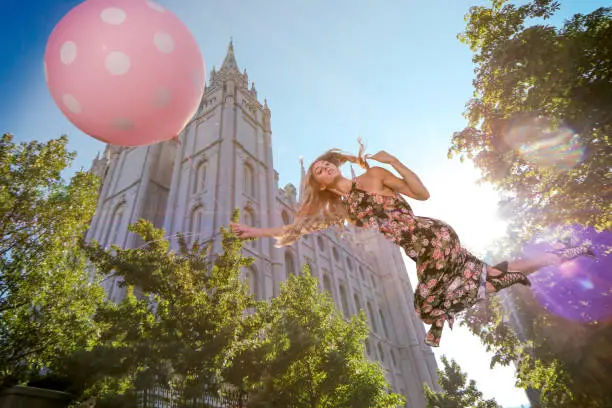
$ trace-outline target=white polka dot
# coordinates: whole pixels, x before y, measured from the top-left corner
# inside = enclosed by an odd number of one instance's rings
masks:
[[[168,89],[164,88],[158,88],[155,93],[154,101],[153,102],[154,106],[158,108],[162,108],[166,106],[170,103],[172,99],[172,95],[170,91]]]
[[[147,3],[150,8],[158,12],[165,12],[165,9],[160,5],[159,4],[149,0]]]
[[[45,82],[48,83],[48,70],[46,62],[42,63],[44,64],[44,74]]]
[[[100,16],[103,22],[112,25],[119,25],[124,22],[127,16],[124,10],[114,7],[105,8],[101,13]]]
[[[163,53],[171,53],[174,49],[174,42],[172,37],[168,34],[164,32],[157,32],[154,36],[154,43],[158,50]]]
[[[123,117],[121,117],[113,120],[113,127],[120,130],[129,130],[133,129],[134,125],[133,121],[131,119]]]
[[[75,42],[71,41],[66,41],[68,42],[63,43],[60,49],[60,59],[63,64],[68,65],[75,61],[77,54],[77,46]]]
[[[62,97],[65,106],[73,113],[77,114],[81,113],[82,109],[80,104],[74,96],[70,94],[64,94]]]
[[[113,75],[123,75],[129,71],[131,65],[129,57],[123,53],[119,51],[113,51],[107,55],[105,63],[107,70]]]

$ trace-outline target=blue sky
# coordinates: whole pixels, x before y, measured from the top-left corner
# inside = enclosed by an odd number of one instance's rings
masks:
[[[418,213],[443,219],[455,227],[466,246],[477,253],[483,251],[492,238],[503,235],[504,225],[496,216],[497,194],[492,188],[475,184],[478,174],[470,165],[448,160],[446,156],[452,133],[466,125],[462,114],[465,104],[472,94],[473,66],[469,49],[455,38],[465,25],[463,18],[470,6],[488,2],[456,0],[339,1],[305,0],[294,1],[182,0],[159,0],[188,26],[198,41],[207,64],[207,75],[213,65],[220,66],[232,36],[240,69],[246,68],[262,99],[266,97],[271,108],[275,167],[280,172],[280,185],[298,182],[300,155],[309,161],[331,146],[356,152],[358,135],[366,140],[369,152],[384,149],[396,155],[419,175],[430,189],[432,200],[414,205]],[[88,168],[93,158],[104,146],[75,129],[55,106],[44,82],[43,57],[47,37],[60,18],[80,1],[71,0],[3,0],[0,4],[0,52],[3,62],[0,67],[0,131],[13,133],[19,141],[46,140],[68,133],[71,148],[79,153],[72,169]],[[514,388],[512,368],[488,370],[488,358],[478,341],[460,327],[450,333],[447,328],[437,355],[444,353],[458,361],[488,397],[494,397],[507,408],[528,402],[523,393]],[[609,1],[567,0],[553,21],[557,23],[577,12],[587,13]],[[414,280],[413,265],[407,264]]]

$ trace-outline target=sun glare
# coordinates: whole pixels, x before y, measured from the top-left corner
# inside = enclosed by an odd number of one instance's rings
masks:
[[[422,174],[422,179],[430,191],[432,197],[425,202],[409,201],[416,215],[435,218],[445,221],[455,229],[464,247],[479,257],[483,257],[495,240],[504,236],[508,224],[498,216],[498,194],[492,187],[478,183],[479,173],[473,166],[455,161],[447,161],[444,165],[433,168],[433,172]],[[446,328],[443,335],[441,347],[433,350],[439,363],[442,355],[455,359],[476,383],[487,398],[495,397],[499,401],[504,401],[518,406],[527,402],[524,391],[517,388],[505,388],[501,390],[497,385],[501,383],[514,383],[514,367],[496,367],[495,371],[489,368],[491,356],[483,350],[479,339],[471,334],[468,329],[456,324],[453,330]],[[414,288],[417,283],[415,263],[404,255],[408,273]]]

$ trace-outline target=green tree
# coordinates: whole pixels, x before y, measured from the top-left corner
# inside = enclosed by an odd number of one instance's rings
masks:
[[[368,327],[363,312],[346,322],[328,294],[320,292],[316,278],[312,277],[306,265],[301,276],[292,276],[282,285],[280,295],[272,300],[266,309],[267,323],[266,329],[262,334],[262,341],[255,352],[259,354],[255,367],[258,374],[251,377],[253,381],[248,404],[249,408],[267,407],[320,408],[369,407],[397,407],[404,403],[404,397],[389,392],[389,385],[380,366],[366,359],[364,353],[364,342],[368,334]],[[239,370],[242,365],[234,365]]]
[[[97,406],[127,407],[134,404],[138,392],[158,386],[175,391],[178,400],[186,404],[204,392],[215,393],[236,389],[245,396],[249,407],[394,407],[402,404],[402,397],[388,392],[388,384],[380,367],[363,356],[363,342],[369,331],[363,315],[347,323],[336,310],[332,300],[319,292],[316,279],[308,274],[292,278],[283,286],[280,296],[268,302],[256,302],[240,276],[243,268],[253,261],[241,255],[242,241],[223,229],[223,253],[212,258],[208,247],[201,247],[197,242],[190,248],[183,242],[178,252],[171,251],[163,231],[154,229],[150,222],[142,220],[129,228],[142,237],[145,247],[135,249],[101,248],[96,242],[85,245],[86,252],[100,274],[120,276],[130,289],[127,298],[119,304],[108,303],[98,311],[94,319],[101,329],[99,342],[92,349],[76,353],[64,361],[62,372],[70,377],[74,392],[82,399],[94,396],[98,399]]]
[[[129,227],[130,231],[139,235],[145,243],[142,248],[124,249],[114,246],[108,250],[93,242],[83,247],[100,275],[121,277],[122,285],[129,288],[127,297],[117,305],[109,301],[95,316],[95,321],[101,328],[100,340],[93,349],[77,353],[64,361],[63,373],[71,378],[74,392],[81,398],[98,397],[98,406],[132,406],[137,392],[159,387],[172,390],[179,400],[188,401],[200,396],[205,392],[216,394],[223,383],[223,374],[233,363],[234,355],[258,340],[258,333],[261,326],[258,314],[244,312],[257,304],[241,277],[241,271],[253,261],[241,255],[242,241],[223,229],[223,253],[211,259],[209,248],[196,242],[190,247],[182,238],[178,252],[171,250],[162,230],[154,228],[149,221],[141,220]]]
[[[471,159],[482,172],[483,178],[504,192],[503,211],[511,223],[506,249],[513,250],[519,242],[541,229],[557,224],[580,224],[601,229],[611,229],[611,202],[609,192],[609,159],[611,155],[612,105],[612,7],[600,8],[587,15],[577,14],[558,27],[544,24],[559,8],[558,1],[538,0],[518,6],[503,0],[493,0],[490,6],[472,7],[466,17],[467,27],[458,37],[471,48],[475,65],[474,96],[467,104],[468,127],[454,134],[449,154]],[[610,378],[610,371],[601,361],[606,358],[607,348],[599,346],[610,341],[612,328],[608,325],[584,325],[559,318],[545,311],[528,291],[518,288],[504,294],[514,301],[512,313],[520,319],[519,327],[510,326],[497,299],[468,311],[465,323],[494,355],[491,365],[517,363],[517,385],[537,390],[543,407],[603,407],[611,404],[605,384]]]
[[[493,0],[490,7],[482,6],[472,7],[466,17],[467,29],[458,37],[474,51],[473,61],[475,65],[474,96],[468,103],[465,115],[469,122],[468,127],[454,134],[449,154],[471,159],[482,172],[483,178],[506,193],[505,203],[520,216],[513,219],[518,228],[534,229],[557,224],[582,224],[602,229],[611,228],[612,201],[609,192],[609,162],[612,152],[612,7],[600,8],[587,15],[576,14],[560,27],[543,24],[530,24],[550,18],[559,7],[558,2],[550,0],[536,0],[520,6],[508,4],[506,0]]]
[[[438,393],[434,392],[426,385],[425,388],[425,393],[427,408],[502,408],[494,399],[485,400],[482,393],[476,387],[475,381],[470,379],[468,384],[466,373],[462,372],[460,366],[453,360],[449,361],[445,356],[442,356],[443,369],[437,369],[439,378],[438,382],[441,387],[442,391]]]
[[[462,324],[480,338],[487,351],[493,354],[491,368],[498,364],[503,365],[516,364],[517,372],[517,386],[536,391],[539,396],[538,406],[545,408],[587,407],[602,408],[612,405],[612,401],[607,384],[612,373],[612,368],[604,362],[609,352],[609,345],[612,340],[612,332],[610,325],[600,324],[585,325],[578,322],[569,321],[547,312],[538,302],[529,290],[522,288],[514,288],[505,294],[506,298],[512,300],[512,310],[519,323],[509,321],[498,297],[493,297],[486,303],[482,303],[468,311]]]
[[[44,143],[35,142],[15,144],[8,133],[0,137],[0,389],[38,377],[39,370],[55,368],[58,356],[68,355],[75,350],[90,348],[95,340],[96,326],[90,318],[103,300],[103,291],[96,283],[90,283],[83,253],[78,249],[78,242],[85,232],[96,205],[98,178],[86,172],[77,172],[67,184],[60,175],[71,164],[74,154],[66,150],[67,138],[63,137]]]

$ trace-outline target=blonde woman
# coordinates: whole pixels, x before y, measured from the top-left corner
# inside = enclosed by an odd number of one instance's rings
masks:
[[[543,254],[539,257],[512,261],[490,266],[461,247],[460,240],[451,226],[437,219],[415,216],[410,206],[402,195],[417,200],[427,200],[430,194],[419,177],[388,152],[381,151],[373,155],[363,155],[364,149],[362,142],[358,155],[353,156],[334,149],[323,154],[310,165],[306,176],[305,187],[299,210],[294,224],[279,228],[255,228],[238,224],[231,224],[232,231],[242,238],[265,237],[276,237],[278,247],[289,245],[303,235],[332,226],[341,226],[347,221],[359,227],[376,228],[387,238],[404,249],[407,255],[416,262],[418,282],[414,298],[415,311],[425,323],[432,325],[426,336],[425,344],[438,347],[445,321],[452,327],[455,314],[473,305],[487,293],[495,292],[518,283],[530,287],[527,275],[545,266],[557,264],[581,255],[595,256],[588,246],[573,247]],[[367,171],[352,181],[342,176],[338,168],[347,161],[358,164]],[[398,177],[383,168],[368,166],[367,159],[390,165],[402,176]]]

